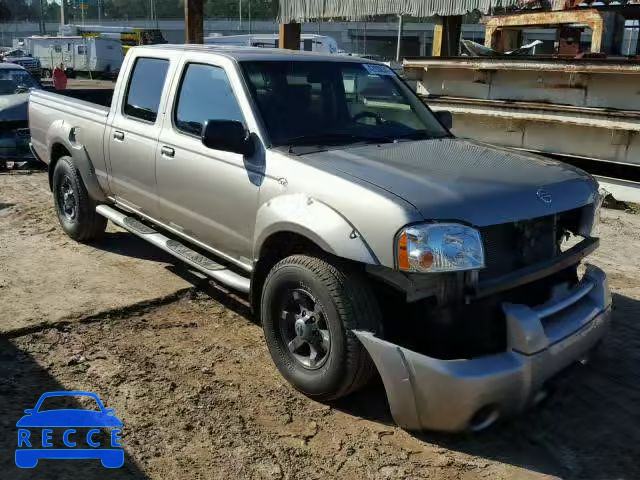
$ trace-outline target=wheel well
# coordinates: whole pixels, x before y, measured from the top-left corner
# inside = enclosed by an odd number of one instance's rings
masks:
[[[250,296],[251,306],[256,318],[260,318],[260,302],[263,286],[267,276],[272,267],[281,260],[289,256],[296,254],[318,254],[322,253],[327,254],[316,243],[304,236],[293,232],[277,232],[268,237],[264,242],[259,253],[259,258],[253,273]]]
[[[52,146],[48,171],[50,189],[52,189],[53,172],[56,164],[59,159],[64,156],[69,156],[71,155],[67,148],[63,144],[57,143]]]

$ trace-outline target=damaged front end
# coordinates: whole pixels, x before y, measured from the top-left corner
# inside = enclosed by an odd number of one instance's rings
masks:
[[[585,228],[595,211],[592,205],[579,209],[528,221],[494,226],[481,229],[485,251],[486,268],[480,271],[430,275],[406,275],[371,269],[370,273],[395,289],[387,303],[384,339],[363,331],[354,332],[369,352],[383,380],[393,417],[401,427],[411,430],[434,430],[447,431],[480,430],[489,426],[499,419],[520,412],[541,398],[545,383],[562,370],[586,356],[603,335],[610,320],[611,299],[605,274],[598,267],[581,265],[582,259],[598,247],[598,240],[589,236],[591,228]]]

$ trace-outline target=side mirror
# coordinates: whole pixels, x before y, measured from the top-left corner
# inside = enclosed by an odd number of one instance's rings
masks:
[[[115,409],[104,409],[104,413],[108,415],[113,415],[115,413]]]
[[[446,127],[449,130],[453,128],[453,117],[451,112],[447,111],[437,111],[439,112],[435,112],[435,115],[442,125]]]
[[[24,412],[26,414],[30,414],[34,413],[34,409],[25,409]]]
[[[245,156],[249,156],[253,154],[255,150],[255,146],[251,137],[241,122],[225,120],[209,120],[205,122],[202,131],[202,142],[207,147],[213,149],[241,154]]]

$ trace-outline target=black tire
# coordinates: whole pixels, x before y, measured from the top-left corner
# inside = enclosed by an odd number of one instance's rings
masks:
[[[52,182],[55,208],[61,227],[67,235],[78,242],[87,242],[101,238],[106,228],[107,220],[95,212],[96,203],[90,198],[80,175],[71,158],[66,156],[59,159],[55,166]]]
[[[381,333],[381,315],[376,299],[362,274],[335,261],[302,255],[296,255],[284,259],[274,266],[267,277],[263,289],[261,301],[262,322],[266,342],[273,360],[283,377],[302,393],[317,400],[326,401],[343,397],[365,386],[376,372],[375,367],[366,350],[351,330],[363,330]],[[301,321],[291,319],[291,314],[283,311],[288,292],[308,292],[319,307],[318,323],[325,334],[329,331],[330,339],[328,349],[318,345],[318,351],[325,351],[321,359],[323,365],[312,368],[303,364],[289,348],[290,339],[287,335],[290,323]],[[298,335],[297,330],[292,335]]]

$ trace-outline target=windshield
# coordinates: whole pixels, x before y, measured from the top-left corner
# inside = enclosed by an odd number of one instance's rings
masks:
[[[242,68],[271,140],[273,146],[288,146],[294,154],[296,146],[305,145],[341,146],[366,142],[387,142],[445,137],[449,135],[426,106],[396,75],[391,69],[383,65],[340,62],[306,61],[252,61],[242,63]]]
[[[0,69],[0,95],[14,94],[27,91],[30,89],[39,87],[36,81],[27,71],[19,69]]]

